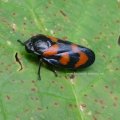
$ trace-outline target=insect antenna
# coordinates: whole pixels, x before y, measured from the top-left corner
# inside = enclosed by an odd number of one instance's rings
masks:
[[[25,46],[25,45],[22,41],[18,40],[16,41],[18,42],[22,45]]]

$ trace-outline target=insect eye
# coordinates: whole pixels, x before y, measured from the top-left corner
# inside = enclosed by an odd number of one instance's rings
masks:
[[[32,46],[32,43],[29,43],[30,46]]]

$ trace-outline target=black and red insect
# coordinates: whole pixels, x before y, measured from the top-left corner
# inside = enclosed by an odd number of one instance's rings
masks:
[[[56,76],[55,68],[64,68],[74,70],[81,68],[85,68],[93,64],[95,60],[95,56],[94,52],[90,49],[74,43],[60,39],[51,36],[47,36],[40,34],[37,35],[32,37],[26,41],[25,42],[21,42],[19,39],[18,42],[19,42],[23,45],[24,45],[27,52],[35,54],[38,56],[39,56],[39,66],[38,73],[39,79],[41,79],[40,72],[41,65],[43,61],[44,62],[51,66],[52,72],[53,70]]]

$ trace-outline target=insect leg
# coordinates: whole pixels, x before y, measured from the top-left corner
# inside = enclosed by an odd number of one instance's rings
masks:
[[[40,72],[42,63],[42,59],[40,59],[39,62],[38,75],[38,80],[41,80],[41,77]]]
[[[54,67],[55,66],[53,66],[47,62],[45,61],[44,61],[46,64],[48,69],[52,71],[56,77],[58,76],[57,72]],[[44,60],[44,59],[43,58],[43,60]]]
[[[57,78],[58,75],[56,70],[52,67],[51,66],[51,71],[54,72],[54,73]]]

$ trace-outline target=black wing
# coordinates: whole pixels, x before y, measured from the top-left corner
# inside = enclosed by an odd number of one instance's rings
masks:
[[[94,62],[95,58],[94,53],[89,49],[82,46],[77,45],[72,43],[68,41],[58,40],[57,44],[56,44],[52,46],[46,51],[45,52],[44,57],[43,55],[43,60],[49,64],[54,66],[57,67],[61,67],[69,69],[74,69],[79,68],[86,67],[90,65]]]

